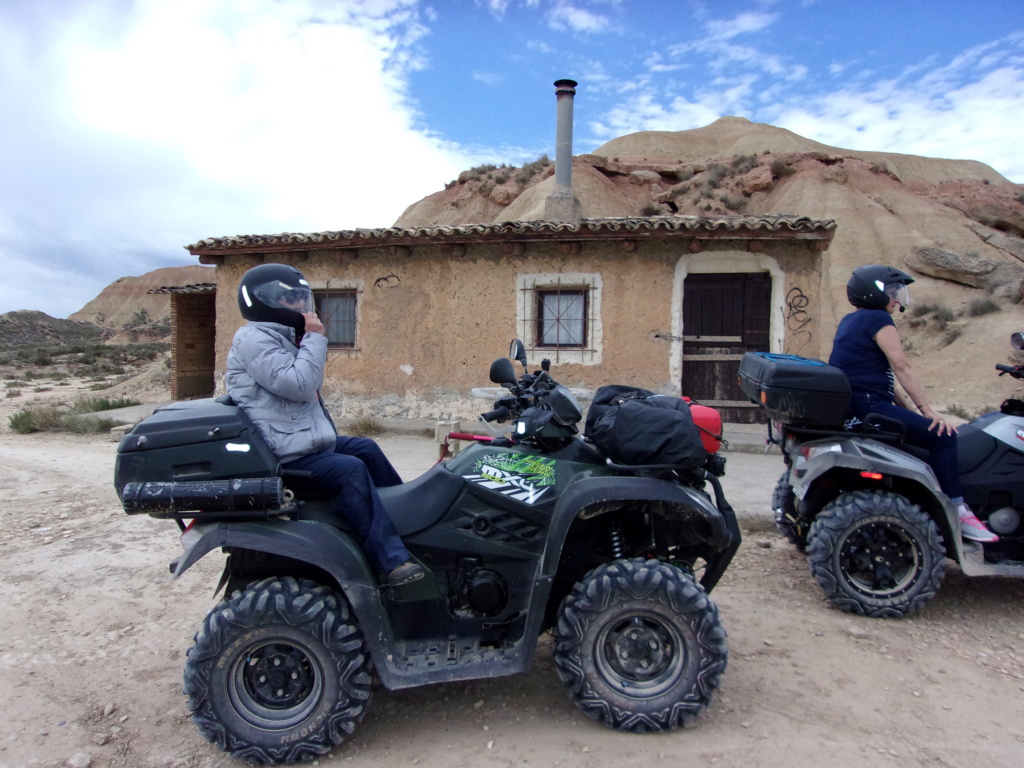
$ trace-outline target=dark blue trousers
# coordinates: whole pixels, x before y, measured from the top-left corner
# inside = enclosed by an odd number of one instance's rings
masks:
[[[374,567],[382,574],[389,572],[410,558],[410,554],[402,542],[375,489],[400,484],[402,480],[374,440],[355,437],[337,437],[335,451],[307,455],[282,465],[284,469],[310,472],[312,477],[300,484],[324,492],[334,493],[333,507],[338,516],[354,527],[361,537],[364,550]]]
[[[939,436],[935,430],[929,431],[930,420],[919,414],[875,396],[855,394],[851,400],[851,410],[855,416],[863,420],[868,413],[876,413],[902,422],[906,428],[906,441],[909,445],[928,450],[930,457],[928,461],[944,493],[952,499],[962,499],[963,495],[957,468],[958,464],[957,438],[955,434],[947,434]]]

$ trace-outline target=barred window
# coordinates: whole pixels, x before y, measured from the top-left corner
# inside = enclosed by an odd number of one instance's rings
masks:
[[[357,339],[357,290],[313,290],[316,309],[321,321],[324,325],[329,347],[342,348],[355,348]]]
[[[588,289],[576,287],[537,291],[537,311],[536,315],[537,347],[585,348],[587,340]]]
[[[601,319],[602,293],[602,279],[600,273],[547,273],[521,274],[516,277],[517,298],[516,305],[518,335],[526,345],[528,356],[539,358],[548,357],[555,363],[601,364],[603,327]]]

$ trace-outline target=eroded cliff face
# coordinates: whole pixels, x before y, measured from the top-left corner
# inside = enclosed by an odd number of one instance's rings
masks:
[[[139,276],[123,277],[110,284],[95,298],[78,311],[69,316],[70,320],[90,323],[118,333],[134,322],[141,326],[154,326],[158,329],[170,320],[170,294],[148,294],[149,290],[165,287],[215,282],[215,269],[199,265],[157,269]]]

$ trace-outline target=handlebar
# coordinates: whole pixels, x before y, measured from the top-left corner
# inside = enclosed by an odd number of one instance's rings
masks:
[[[1013,366],[1002,364],[996,364],[995,369],[999,371],[999,375],[1009,374],[1016,379],[1024,379],[1024,366]]]
[[[482,414],[479,417],[486,422],[501,421],[507,419],[510,415],[510,410],[505,406],[500,406],[490,411]]]

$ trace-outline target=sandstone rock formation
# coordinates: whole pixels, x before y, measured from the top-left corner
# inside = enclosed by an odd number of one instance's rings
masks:
[[[170,314],[170,294],[147,294],[149,290],[163,287],[215,282],[214,268],[196,265],[156,269],[140,276],[122,277],[109,285],[95,298],[78,311],[69,316],[70,320],[90,323],[116,332],[124,329],[126,325],[145,317],[150,325],[166,324]]]

